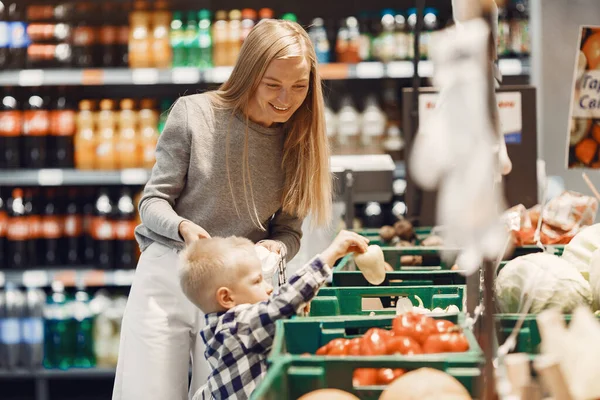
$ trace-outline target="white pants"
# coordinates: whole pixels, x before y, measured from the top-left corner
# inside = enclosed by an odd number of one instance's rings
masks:
[[[204,321],[204,316],[185,296],[180,288],[178,276],[178,254],[170,248],[153,242],[141,255],[137,268],[122,322],[118,362],[112,400],[185,400],[207,381],[210,368],[204,356],[204,345],[199,333]],[[188,391],[188,378],[190,355],[193,363],[191,384]]]

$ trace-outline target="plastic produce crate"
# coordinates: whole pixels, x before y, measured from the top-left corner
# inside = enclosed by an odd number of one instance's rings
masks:
[[[370,244],[378,245],[382,247],[393,247],[383,241],[379,235],[379,228],[370,228],[368,229],[353,230],[357,233],[370,239]],[[432,227],[415,227],[414,229],[416,237],[416,242],[420,243],[431,234]]]
[[[444,269],[440,266],[419,266],[403,267],[400,262],[400,257],[406,253],[403,249],[395,248],[382,248],[386,261],[396,269],[394,272],[388,271],[384,281],[380,286],[403,286],[408,285],[412,286],[423,285],[447,285],[466,284],[466,277],[457,271],[453,271],[448,269]],[[352,286],[372,286],[365,278],[356,265],[354,261],[353,255],[348,255],[339,261],[333,269],[332,285],[341,287]],[[422,252],[421,248],[418,252]]]
[[[377,316],[375,317],[346,317],[324,318],[300,318],[278,321],[272,350],[267,360],[272,364],[289,356],[301,362],[335,358],[334,356],[317,356],[313,354],[322,346],[337,338],[351,338],[363,336],[369,329],[374,327],[386,329],[391,329],[394,316]],[[400,355],[364,357],[353,357],[347,356],[342,358],[349,360],[367,358],[378,360],[394,359],[409,362],[452,362],[463,367],[478,367],[483,359],[483,353],[475,337],[471,331],[465,329],[464,333],[469,342],[470,348],[466,353],[455,353],[429,354],[404,356]],[[436,319],[445,319],[458,324],[463,318],[462,313],[452,315],[437,315],[432,317]],[[312,356],[301,356],[306,353]]]
[[[454,377],[463,384],[473,397],[476,397],[481,374],[480,367],[465,367],[446,361],[429,362],[396,360],[388,358],[387,360],[377,360],[355,357],[343,359],[326,359],[322,357],[318,359],[314,358],[298,361],[292,358],[285,359],[272,365],[264,379],[250,398],[256,400],[295,400],[303,395],[315,390],[326,388],[340,389],[353,394],[362,399],[369,400],[377,400],[385,387],[381,386],[373,386],[354,388],[352,384],[352,373],[357,368],[402,368],[408,371],[424,367],[433,368],[444,371]]]
[[[424,308],[432,309],[437,307],[444,308],[454,304],[462,311],[465,298],[465,285],[441,285],[439,286],[394,286],[382,287],[378,286],[368,287],[322,287],[311,303],[310,317],[325,316],[336,316],[345,315],[358,316],[362,315],[369,316],[372,312],[378,315],[395,315],[396,300],[400,297],[408,297],[414,306],[420,305],[416,295],[422,300]]]

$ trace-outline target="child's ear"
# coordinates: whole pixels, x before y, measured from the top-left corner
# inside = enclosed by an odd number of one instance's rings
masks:
[[[232,291],[229,288],[225,287],[221,287],[217,290],[216,294],[216,298],[219,305],[227,310],[233,308],[236,304],[234,300],[232,295]]]

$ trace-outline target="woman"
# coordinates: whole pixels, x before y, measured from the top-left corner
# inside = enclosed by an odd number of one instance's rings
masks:
[[[198,334],[204,318],[182,293],[178,278],[178,251],[193,240],[215,236],[243,236],[290,259],[299,251],[302,219],[309,214],[319,224],[328,224],[331,212],[332,186],[329,165],[329,153],[324,124],[324,105],[315,52],[308,35],[299,24],[285,21],[266,20],[258,23],[245,40],[230,78],[217,91],[182,97],[174,104],[156,150],[156,163],[139,204],[142,224],[136,228],[136,237],[142,251],[123,320],[113,399],[185,399],[188,391],[188,373],[190,352],[193,360],[191,394],[205,383],[209,369],[204,357],[202,341]]]

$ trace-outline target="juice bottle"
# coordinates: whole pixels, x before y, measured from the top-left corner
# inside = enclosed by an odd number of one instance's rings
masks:
[[[214,66],[226,66],[228,61],[227,58],[228,26],[227,19],[227,12],[223,10],[220,10],[215,13],[215,21],[212,28],[214,45],[213,48],[213,60]]]
[[[74,141],[75,152],[74,156],[75,162],[75,167],[78,169],[90,170],[95,168],[96,153],[95,142],[95,116],[93,110],[94,106],[91,100],[82,100],[79,104],[79,112],[77,115],[77,132]]]
[[[205,9],[199,11],[198,15],[199,23],[198,39],[199,51],[199,63],[197,66],[202,69],[212,68],[213,64],[213,44],[211,28],[211,14],[209,10]]]
[[[74,135],[76,131],[76,113],[65,88],[60,88],[58,96],[54,102],[52,110],[50,114],[50,130],[49,157],[50,165],[57,168],[73,168],[73,162]]]
[[[241,41],[243,42],[250,32],[256,23],[257,15],[256,11],[252,9],[247,8],[242,10],[241,34]]]
[[[431,34],[438,29],[438,23],[437,10],[432,8],[428,8],[424,10],[423,31],[420,41],[420,46],[421,58],[425,59],[429,58],[429,50]]]
[[[235,64],[241,47],[242,42],[241,38],[242,34],[241,23],[242,15],[240,10],[235,9],[230,11],[229,15],[228,32],[228,46],[227,65],[232,66]]]
[[[152,35],[152,50],[151,48],[152,62],[153,66],[157,68],[169,68],[172,62],[172,56],[169,37],[169,27],[171,18],[171,14],[167,11],[155,11],[152,15],[152,24],[153,28]]]
[[[96,168],[100,170],[113,170],[118,168],[117,160],[116,143],[117,139],[116,132],[116,118],[114,108],[114,101],[109,99],[103,99],[100,103],[100,110],[98,114],[98,131],[96,137]]]
[[[140,9],[144,3],[140,3],[136,3],[138,9],[137,9],[129,15],[131,29],[129,39],[129,64],[131,68],[145,68],[150,67],[152,62],[150,32],[150,12]]]
[[[91,235],[94,240],[94,250],[97,266],[102,269],[110,269],[114,268],[115,255],[114,250],[114,241],[115,237],[113,216],[114,206],[112,202],[107,188],[102,188],[99,195],[96,200],[94,208],[94,216],[91,222]]]
[[[269,8],[263,8],[258,11],[259,20],[268,19],[272,19],[274,16],[273,10]]]
[[[359,53],[360,43],[360,33],[358,27],[358,20],[354,17],[348,17],[343,21],[339,30],[336,45],[337,61],[345,63],[357,63],[361,61]]]
[[[141,167],[149,169],[153,167],[155,162],[155,151],[158,138],[158,116],[155,107],[154,99],[144,99],[140,101],[139,122],[139,128],[140,126],[139,136],[142,158],[142,163]]]
[[[312,42],[315,48],[317,59],[319,63],[328,63],[330,60],[330,46],[329,41],[327,37],[327,32],[324,26],[324,22],[322,18],[315,18],[312,22],[312,26],[310,27],[308,32]]]
[[[28,168],[41,168],[46,167],[47,157],[47,139],[50,129],[50,116],[47,99],[43,94],[33,93],[29,98],[25,106],[23,136],[23,165]]]
[[[123,99],[120,103],[121,110],[119,113],[118,123],[119,127],[117,150],[118,164],[120,168],[136,168],[141,167],[141,163],[140,150],[138,146],[137,135],[137,120],[138,114],[134,109],[134,101],[130,99]]]
[[[395,46],[395,59],[401,61],[409,59],[409,45],[411,45],[409,42],[409,35],[407,32],[407,25],[405,16],[399,13],[394,16],[395,22],[394,36]]]
[[[10,88],[5,88],[5,93],[3,97],[0,101],[0,148],[5,150],[0,152],[0,168],[18,168],[21,162],[20,157],[20,150],[22,138],[23,114],[20,110],[18,102]]]
[[[382,30],[374,41],[374,54],[376,59],[383,62],[388,62],[394,59],[396,54],[396,46],[394,33],[395,27],[395,19],[392,10],[384,10],[382,13],[381,22]]]

